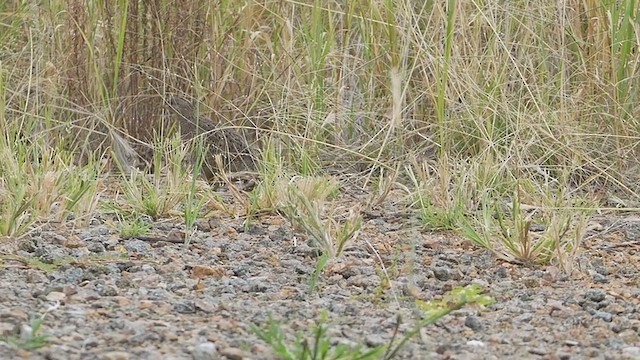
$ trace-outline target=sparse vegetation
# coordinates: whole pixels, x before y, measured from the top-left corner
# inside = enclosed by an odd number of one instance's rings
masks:
[[[268,212],[281,214],[325,254],[335,259],[357,240],[364,223],[363,213],[392,202],[419,219],[428,231],[454,230],[508,262],[536,266],[557,265],[570,275],[588,227],[589,216],[597,211],[620,211],[605,204],[610,195],[639,201],[638,146],[640,142],[640,65],[638,2],[603,0],[552,2],[504,1],[354,1],[350,2],[250,1],[60,1],[32,2],[4,0],[0,10],[0,237],[19,238],[45,223],[87,221],[98,208],[110,208],[122,221],[118,229],[124,238],[148,231],[138,217],[176,218],[185,226],[187,246],[206,207],[226,207],[198,184],[205,166],[217,163],[219,176],[243,211],[226,210],[234,216],[247,216],[247,223]],[[243,145],[259,147],[257,187],[245,195],[222,168],[221,154],[210,158],[205,140],[184,139],[167,116],[166,101],[173,94],[194,102],[194,113],[211,119],[206,135],[231,128]],[[329,345],[317,342],[325,332],[319,326],[314,346],[307,345],[286,356],[311,356]],[[323,258],[309,281],[313,292],[327,258]],[[346,188],[369,192],[369,197],[350,196]],[[407,197],[389,199],[392,189],[402,189]]]
[[[496,203],[488,193],[484,198],[481,211],[471,220],[462,217],[459,223],[462,233],[476,243],[491,250],[500,258],[507,261],[527,265],[555,263],[570,274],[575,256],[580,250],[580,245],[587,229],[588,209],[593,208],[579,204],[571,204],[566,194],[554,193],[549,189],[536,189],[531,186],[525,186],[518,183],[512,196],[511,203]],[[527,199],[534,202],[530,204],[524,204],[525,193]]]
[[[312,238],[322,252],[332,257],[340,255],[348,244],[356,238],[362,225],[362,220],[357,206],[345,209],[327,201],[332,196],[338,191],[338,184],[335,180],[328,178],[302,177],[292,179],[286,187],[281,209],[294,226],[303,231]]]
[[[388,344],[369,348],[362,345],[350,346],[343,343],[333,344],[329,332],[329,325],[326,312],[322,314],[316,324],[308,330],[307,334],[299,331],[292,342],[282,331],[279,322],[271,318],[264,328],[252,324],[251,329],[263,340],[268,343],[281,358],[286,360],[327,359],[392,359],[396,357],[404,345],[422,329],[426,326],[432,325],[442,318],[454,311],[460,309],[466,305],[475,305],[482,308],[493,303],[493,299],[483,294],[480,288],[475,285],[455,289],[441,299],[427,302],[417,302],[424,313],[423,318],[409,331],[401,337],[397,338],[401,319],[397,319],[394,336]]]
[[[30,325],[22,328],[23,333],[18,336],[6,336],[0,337],[0,340],[18,348],[25,350],[33,350],[48,346],[48,336],[41,334],[41,328],[44,323],[45,317],[43,316],[32,321]]]
[[[131,221],[128,219],[121,219],[118,226],[119,230],[120,237],[124,239],[128,239],[133,238],[147,234],[151,229],[149,222],[141,218],[137,218]]]

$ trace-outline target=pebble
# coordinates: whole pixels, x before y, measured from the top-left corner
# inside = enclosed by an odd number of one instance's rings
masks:
[[[88,250],[93,253],[102,253],[106,252],[106,248],[105,247],[102,243],[96,242],[90,242],[87,247]]]
[[[218,354],[216,345],[211,342],[202,342],[204,343],[197,344],[194,348],[192,352],[193,360],[215,360],[221,358]]]
[[[133,239],[134,240],[129,240],[125,241],[123,245],[127,252],[134,253],[146,254],[147,253],[152,249],[149,243],[145,242],[141,240]]]
[[[469,342],[468,340],[466,344],[469,346],[478,347],[484,347],[488,346],[484,342],[476,340],[470,340]]]
[[[593,289],[586,291],[584,295],[586,299],[595,302],[600,302],[604,300],[606,296],[605,292],[599,289]]]
[[[102,360],[129,360],[131,357],[129,353],[121,351],[110,351],[112,352],[108,352],[101,354],[99,358]]]
[[[196,307],[194,303],[188,302],[181,302],[174,305],[173,308],[174,311],[181,314],[194,314],[196,311]]]
[[[613,315],[607,312],[601,311],[593,311],[592,314],[593,317],[601,319],[606,322],[611,322],[613,318]]]
[[[118,295],[118,291],[119,289],[115,286],[111,285],[107,285],[103,287],[97,292],[101,295],[99,296],[109,296],[109,297]]]
[[[377,334],[372,334],[365,337],[365,344],[370,347],[378,347],[387,344],[387,342],[384,338]]]
[[[49,301],[61,301],[65,299],[67,295],[66,294],[62,292],[52,291],[53,292],[49,292],[46,296],[46,299]]]
[[[421,314],[415,310],[415,299],[440,300],[451,289],[468,284],[478,284],[498,302],[479,312],[478,308],[464,308],[439,320],[437,326],[428,326],[406,345],[406,358],[424,358],[436,349],[440,354],[436,358],[486,359],[542,356],[546,359],[575,359],[601,357],[640,359],[637,330],[636,301],[640,292],[625,285],[637,274],[625,271],[625,261],[606,261],[608,271],[603,271],[584,261],[580,279],[567,281],[554,274],[552,286],[544,275],[551,271],[544,267],[528,268],[497,261],[495,256],[475,248],[458,249],[454,238],[437,235],[438,247],[407,244],[398,233],[371,234],[364,223],[362,232],[371,244],[354,242],[344,256],[333,258],[318,278],[316,292],[310,294],[305,291],[317,259],[291,247],[294,232],[284,223],[266,229],[264,221],[244,232],[240,223],[223,217],[224,228],[238,229],[235,241],[218,231],[200,234],[191,247],[169,243],[162,248],[154,248],[145,242],[134,240],[120,241],[104,224],[75,232],[88,244],[82,251],[64,248],[68,234],[56,237],[50,234],[52,241],[24,239],[38,256],[72,256],[78,261],[63,265],[48,273],[33,268],[17,266],[0,269],[0,280],[5,291],[0,293],[0,336],[19,336],[20,326],[49,311],[42,330],[52,340],[46,348],[21,353],[0,343],[0,358],[41,358],[60,359],[88,357],[94,359],[266,359],[275,352],[250,330],[251,323],[264,328],[270,316],[279,321],[277,328],[285,332],[285,343],[292,344],[297,330],[309,338],[316,320],[327,310],[327,338],[335,344],[379,346],[387,343],[396,327],[396,314],[403,314],[398,334],[407,334]],[[215,270],[194,278],[192,271],[195,264]],[[610,276],[611,285],[594,284],[591,276]],[[380,286],[382,270],[387,271],[392,280],[389,287]],[[178,228],[179,224],[163,220],[166,229]],[[49,310],[55,301],[65,302],[57,309]],[[21,333],[26,337],[33,329],[28,326]],[[299,240],[298,248],[310,245],[304,240]],[[368,249],[374,247],[382,263]],[[626,252],[615,252],[616,256],[631,256]],[[582,256],[594,260],[587,251]],[[128,253],[120,252],[123,244]]]
[[[0,335],[1,337],[5,337],[10,335],[14,332],[15,328],[15,324],[7,322],[0,322]]]
[[[479,318],[475,316],[470,315],[466,317],[464,325],[469,328],[475,330],[479,330],[483,328],[482,323]]]
[[[449,269],[447,268],[438,266],[433,268],[433,273],[435,278],[441,281],[446,281],[450,279],[451,277],[451,273]]]
[[[42,271],[33,269],[28,269],[27,272],[26,277],[26,281],[29,283],[44,283],[48,282],[48,278],[47,277]]]
[[[640,359],[640,347],[634,346],[630,346],[632,347],[624,347],[622,350],[622,354],[626,356],[631,357],[635,360],[636,359]]]
[[[220,355],[224,356],[230,360],[241,360],[249,358],[249,355],[245,352],[240,349],[231,347],[227,347],[229,348],[225,348],[220,351]]]

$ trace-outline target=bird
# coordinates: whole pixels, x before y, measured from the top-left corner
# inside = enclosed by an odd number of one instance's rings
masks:
[[[238,129],[231,127],[227,127],[198,112],[195,104],[177,95],[169,96],[166,107],[171,117],[170,126],[176,125],[183,141],[190,141],[199,136],[204,136],[204,144],[207,148],[203,164],[203,171],[206,178],[213,179],[220,170],[214,158],[217,154],[222,156],[224,171],[233,173],[256,170],[256,165],[254,159],[257,150],[252,146]]]

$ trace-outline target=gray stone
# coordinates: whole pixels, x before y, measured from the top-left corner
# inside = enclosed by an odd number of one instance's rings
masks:
[[[599,289],[592,289],[586,291],[584,297],[588,300],[596,302],[600,302],[604,300],[606,295],[605,292]]]
[[[482,329],[482,324],[479,318],[475,316],[470,315],[466,317],[465,321],[465,325],[469,328],[474,330],[478,330]]]
[[[435,267],[431,270],[433,270],[434,276],[435,278],[441,281],[446,281],[450,279],[451,277],[451,273],[449,269],[444,267]]]
[[[210,360],[219,359],[220,357],[217,351],[216,345],[211,342],[204,342],[195,346],[192,352],[193,360]]]
[[[127,251],[133,253],[139,253],[143,254],[147,253],[152,249],[150,245],[146,242],[139,240],[135,239],[133,240],[128,240],[124,242],[124,246]]]

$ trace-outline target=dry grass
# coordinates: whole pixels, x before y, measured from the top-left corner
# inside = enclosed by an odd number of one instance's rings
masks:
[[[76,0],[42,4],[5,1],[0,7],[0,90],[0,118],[26,139],[38,139],[55,151],[84,155],[86,164],[97,158],[93,150],[130,156],[115,144],[113,134],[122,134],[135,148],[170,130],[163,124],[164,102],[169,94],[192,97],[202,102],[205,114],[242,129],[251,142],[263,145],[273,140],[282,145],[277,159],[288,172],[310,175],[321,173],[351,174],[355,184],[367,185],[375,175],[408,168],[416,180],[405,182],[408,191],[423,192],[415,163],[435,166],[439,199],[453,205],[458,195],[450,189],[463,182],[457,175],[473,172],[483,186],[501,186],[490,194],[507,199],[518,180],[543,185],[556,192],[565,187],[569,196],[588,193],[595,188],[623,191],[627,197],[638,198],[636,167],[640,106],[637,77],[639,62],[637,23],[630,12],[637,7],[637,1],[567,1],[562,4],[502,1],[484,2],[458,1],[437,2],[391,1],[322,2],[304,3],[292,1],[211,2],[203,0],[175,1],[121,1],[90,3]]]

